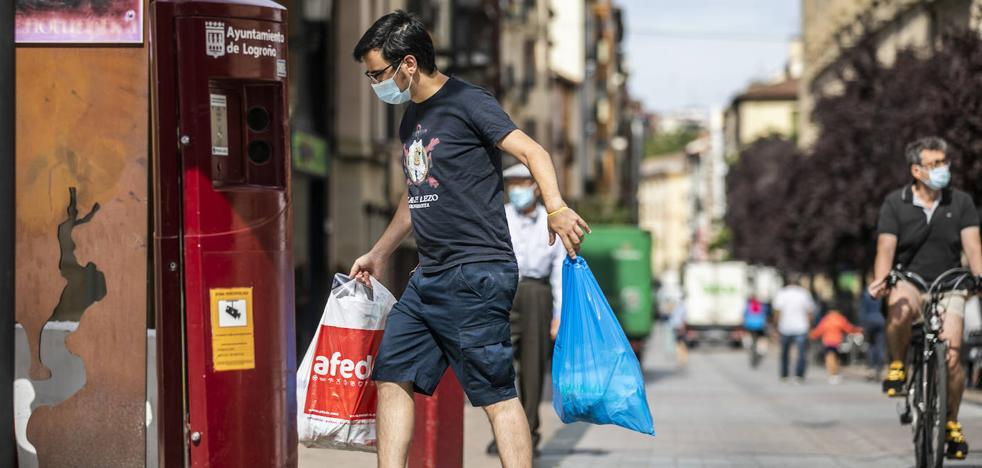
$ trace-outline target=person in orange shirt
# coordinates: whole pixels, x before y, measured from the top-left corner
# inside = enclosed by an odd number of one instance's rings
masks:
[[[842,380],[838,373],[839,369],[838,348],[847,333],[861,333],[862,329],[854,325],[837,310],[830,310],[812,330],[809,334],[809,338],[814,339],[821,338],[825,353],[825,364],[830,384],[837,384]]]

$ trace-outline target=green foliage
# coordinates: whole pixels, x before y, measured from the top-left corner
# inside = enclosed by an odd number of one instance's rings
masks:
[[[837,94],[819,96],[812,116],[821,132],[807,155],[801,155],[792,141],[770,138],[759,140],[744,150],[727,175],[728,209],[726,221],[733,233],[731,245],[734,257],[797,272],[826,274],[834,278],[841,271],[866,272],[874,259],[878,212],[886,195],[910,182],[909,169],[904,158],[904,145],[920,137],[936,134],[949,142],[948,158],[952,163],[952,185],[969,193],[977,201],[982,195],[982,106],[982,40],[976,32],[965,31],[946,34],[932,56],[925,57],[903,50],[889,68],[877,59],[877,38],[869,33],[847,52],[834,70],[844,86]]]
[[[688,126],[674,132],[656,133],[649,135],[646,142],[645,151],[646,157],[654,157],[677,153],[684,150],[685,146],[690,142],[698,138],[700,130],[697,126]]]
[[[611,197],[595,195],[585,197],[578,202],[575,207],[578,214],[592,224],[633,224],[627,207],[619,204],[617,200]]]
[[[729,226],[725,225],[719,227],[716,234],[709,244],[709,250],[720,257],[719,259],[725,261],[730,259],[730,255],[729,248],[731,244],[733,235]]]

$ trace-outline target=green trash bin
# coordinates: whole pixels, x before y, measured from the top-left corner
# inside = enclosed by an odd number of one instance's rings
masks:
[[[633,226],[605,225],[607,226],[591,226],[593,233],[587,235],[581,247],[581,254],[589,265],[628,338],[633,342],[638,342],[648,337],[653,327],[652,304],[651,239],[649,232]]]

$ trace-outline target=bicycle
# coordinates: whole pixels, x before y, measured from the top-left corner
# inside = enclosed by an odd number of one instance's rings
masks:
[[[916,467],[921,468],[936,468],[942,466],[945,454],[947,411],[947,367],[946,358],[949,344],[939,336],[943,325],[939,306],[944,292],[963,289],[978,290],[978,281],[966,268],[954,268],[943,273],[929,286],[921,276],[911,272],[891,271],[887,279],[887,287],[891,289],[904,279],[929,295],[929,300],[922,308],[922,321],[913,324],[910,344],[905,362],[908,375],[901,396],[905,396],[904,411],[900,415],[901,425],[911,424],[915,447]]]
[[[750,367],[755,370],[762,361],[766,352],[767,344],[765,340],[767,335],[765,329],[760,331],[750,331],[751,340],[749,346]]]

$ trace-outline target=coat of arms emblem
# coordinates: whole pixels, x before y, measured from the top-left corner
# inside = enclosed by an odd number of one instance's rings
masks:
[[[215,21],[205,21],[206,45],[206,54],[214,58],[217,58],[225,55],[225,25],[223,22]]]
[[[428,144],[424,146],[422,136],[426,132],[417,124],[417,129],[414,133],[412,141],[409,148],[403,147],[404,151],[404,168],[407,178],[407,184],[418,186],[425,182],[429,185],[434,188],[439,186],[439,182],[429,174],[432,167],[432,159],[431,152],[440,142],[438,138],[431,138]]]

